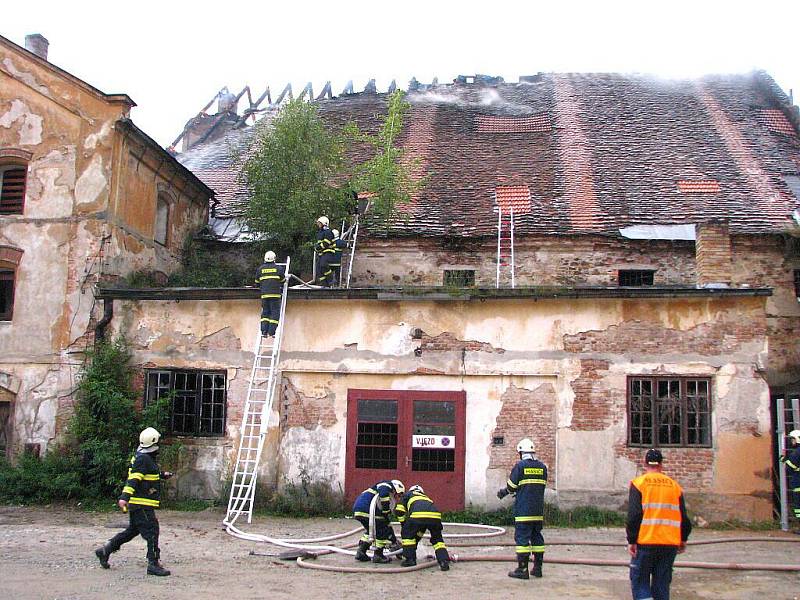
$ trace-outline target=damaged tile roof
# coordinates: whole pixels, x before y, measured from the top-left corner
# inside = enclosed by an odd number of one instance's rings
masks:
[[[407,95],[412,106],[401,141],[408,155],[417,159],[415,176],[428,175],[427,184],[404,210],[410,214],[394,223],[394,235],[489,237],[496,234],[496,207],[501,198],[514,198],[530,208],[517,218],[516,235],[615,233],[621,228],[638,225],[690,224],[718,218],[728,219],[732,233],[763,233],[781,231],[789,222],[798,202],[783,176],[800,174],[800,142],[794,125],[798,122],[788,99],[768,75],[756,72],[745,75],[711,76],[696,80],[664,80],[642,75],[596,74],[547,74],[522,83],[436,85]],[[245,148],[253,138],[253,128],[231,131],[224,139],[194,147],[177,158],[217,192],[217,216],[236,216],[248,194],[235,172],[230,150]],[[378,129],[377,115],[386,111],[386,94],[359,93],[318,101],[320,113],[329,123],[341,125],[353,119],[369,132]],[[350,158],[368,158],[368,147],[351,148]],[[527,190],[527,196],[501,190]]]

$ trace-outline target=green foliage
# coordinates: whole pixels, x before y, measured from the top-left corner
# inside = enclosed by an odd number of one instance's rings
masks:
[[[367,143],[373,148],[374,154],[368,161],[356,166],[350,187],[359,191],[364,191],[374,194],[370,206],[371,213],[377,221],[387,223],[390,218],[396,216],[398,205],[409,202],[412,195],[424,185],[425,179],[414,180],[411,169],[419,164],[406,159],[403,149],[396,144],[403,127],[404,118],[410,107],[409,103],[405,101],[403,91],[397,90],[388,97],[387,114],[380,117],[381,127],[376,135],[370,135],[361,131],[355,123],[349,123],[345,130],[351,140]]]
[[[546,527],[584,528],[589,527],[616,527],[625,525],[625,515],[615,511],[606,510],[588,506],[565,510],[561,510],[550,504],[545,504],[544,521]],[[479,523],[500,526],[508,526],[514,523],[513,507],[509,506],[501,509],[486,511],[472,507],[462,511],[443,514],[443,521],[462,523]]]
[[[342,491],[332,488],[329,483],[321,481],[312,481],[310,475],[305,469],[301,469],[299,483],[290,483],[285,485],[280,489],[271,492],[260,487],[256,491],[254,508],[258,514],[299,518],[314,517],[340,517],[350,514],[350,509]]]
[[[296,263],[299,254],[307,260],[312,254],[315,218],[324,213],[334,224],[346,214],[351,198],[348,188],[336,187],[334,181],[343,169],[345,144],[342,135],[327,128],[318,115],[316,105],[300,100],[293,100],[282,107],[279,114],[257,136],[252,153],[243,163],[243,176],[252,194],[244,216],[251,231],[268,233],[274,250],[279,254],[291,253]]]
[[[147,288],[153,288],[162,287],[163,283],[163,275],[151,270],[138,270],[140,271],[135,271],[126,276],[122,282],[125,287],[138,289]]]
[[[133,387],[133,369],[130,364],[131,354],[123,337],[111,342],[98,342],[93,350],[87,353],[87,363],[80,376],[73,415],[68,425],[66,438],[62,444],[53,448],[41,458],[23,454],[15,466],[5,463],[0,464],[0,501],[37,503],[78,499],[105,499],[116,496],[124,480],[130,458],[138,442],[139,431],[148,426],[153,426],[163,432],[167,423],[170,398],[163,398],[139,412],[135,406],[136,393]],[[166,458],[177,457],[180,447],[162,447],[162,467]]]
[[[41,504],[60,502],[78,497],[83,493],[80,477],[80,460],[75,454],[56,451],[48,452],[42,459],[28,453],[21,455],[16,465],[12,465],[3,459],[0,459],[0,502],[20,504],[34,503]]]
[[[228,287],[236,287],[252,285],[253,275],[260,261],[249,269],[240,265],[218,252],[214,252],[192,236],[187,239],[183,249],[181,269],[169,277],[167,283],[168,287],[205,287],[209,288]]]

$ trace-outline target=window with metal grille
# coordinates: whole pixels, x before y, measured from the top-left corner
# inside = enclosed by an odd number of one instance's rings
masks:
[[[794,288],[796,297],[800,300],[800,269],[798,269],[793,271]]]
[[[24,205],[25,190],[27,170],[27,166],[14,164],[15,165],[0,165],[0,214],[22,214]]]
[[[446,287],[473,287],[475,284],[475,270],[460,269],[456,270],[444,270],[443,281],[443,285]]]
[[[170,397],[169,433],[175,435],[208,436],[221,436],[225,434],[226,409],[226,372],[208,371],[161,370],[147,370],[145,403],[164,397]]]
[[[434,401],[414,400],[414,435],[444,436],[455,436],[455,403],[446,401]],[[412,471],[455,471],[455,448],[412,448]]]
[[[709,447],[711,443],[711,384],[709,378],[669,377],[628,377],[628,442],[630,446],[662,447],[667,446],[692,446]]]
[[[397,469],[398,425],[397,421],[398,409],[398,404],[396,400],[364,400],[358,400],[358,430],[356,446],[356,468],[381,469]]]
[[[0,269],[0,321],[8,321],[12,320],[13,311],[14,295],[15,271],[10,269]]]
[[[636,287],[647,286],[652,286],[654,283],[654,270],[621,270],[618,271],[618,286],[625,286]]]

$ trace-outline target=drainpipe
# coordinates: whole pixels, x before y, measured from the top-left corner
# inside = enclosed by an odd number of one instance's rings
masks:
[[[99,322],[95,325],[95,343],[105,340],[105,332],[106,328],[112,319],[113,317],[113,298],[103,298],[103,316]]]

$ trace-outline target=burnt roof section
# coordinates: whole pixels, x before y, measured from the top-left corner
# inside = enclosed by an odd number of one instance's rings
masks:
[[[457,83],[422,87],[407,94],[412,106],[400,143],[415,161],[416,176],[428,175],[427,185],[404,210],[409,218],[400,218],[392,227],[392,235],[476,237],[496,236],[496,188],[526,185],[530,191],[530,211],[516,217],[516,235],[613,233],[631,225],[688,224],[723,218],[729,222],[731,233],[771,233],[787,228],[798,203],[782,176],[800,174],[800,145],[796,110],[773,80],[762,71],[744,75],[711,76],[695,80],[665,80],[643,75],[599,74],[544,74],[516,83]],[[217,216],[237,216],[248,191],[239,179],[231,152],[248,148],[255,128],[233,130],[220,141],[198,145],[178,159],[217,192]],[[320,112],[329,123],[341,125],[353,119],[367,131],[375,131],[386,108],[386,94],[358,93],[317,101]],[[351,148],[352,159],[368,158],[369,147]],[[775,126],[777,114],[783,114],[793,127]],[[719,190],[702,182],[718,182]]]

